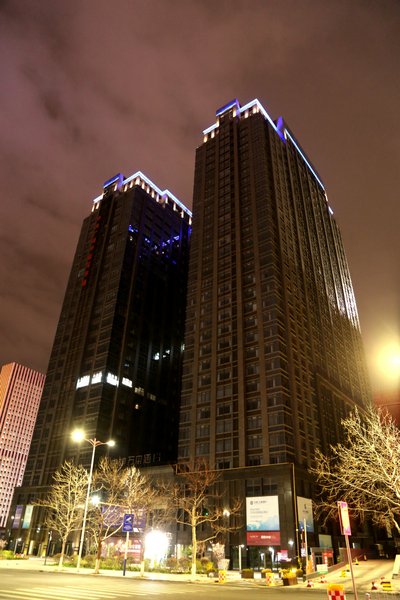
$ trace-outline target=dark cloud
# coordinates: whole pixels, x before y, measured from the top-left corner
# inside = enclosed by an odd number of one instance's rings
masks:
[[[400,101],[399,58],[400,4],[395,0],[377,2],[361,0],[326,2],[315,0],[121,0],[111,3],[107,0],[13,0],[0,2],[0,64],[3,82],[0,97],[0,182],[2,193],[0,208],[1,338],[0,363],[15,360],[45,370],[82,219],[90,212],[92,198],[101,193],[102,183],[118,171],[128,175],[140,168],[162,188],[167,187],[190,207],[195,147],[202,142],[201,131],[214,121],[215,109],[236,96],[242,104],[257,96],[274,119],[282,114],[322,177],[342,233],[354,283],[366,347],[371,363],[376,347],[392,334],[398,335],[399,298],[398,255],[400,122],[397,115]]]

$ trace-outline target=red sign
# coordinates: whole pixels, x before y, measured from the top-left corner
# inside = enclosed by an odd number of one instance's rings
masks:
[[[280,531],[252,531],[247,533],[247,546],[261,546],[280,545]]]

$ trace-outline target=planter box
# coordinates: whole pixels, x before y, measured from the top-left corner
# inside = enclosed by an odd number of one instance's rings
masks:
[[[250,570],[242,570],[241,573],[241,577],[244,578],[254,579],[254,571]]]
[[[298,577],[294,577],[292,578],[284,578],[282,579],[283,583],[284,586],[295,585],[298,583],[297,578]]]

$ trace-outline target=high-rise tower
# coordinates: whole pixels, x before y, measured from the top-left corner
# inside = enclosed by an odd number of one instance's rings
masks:
[[[139,466],[165,463],[176,459],[188,259],[191,213],[170,191],[162,191],[141,173],[137,172],[129,178],[118,175],[105,183],[103,194],[94,200],[91,214],[84,220],[70,275],[52,350],[45,385],[22,488],[18,492],[16,504],[24,506],[36,495],[39,486],[48,486],[57,467],[66,459],[73,457],[85,466],[90,465],[91,447],[87,444],[79,447],[71,443],[70,434],[77,427],[84,428],[87,437],[105,441],[111,438],[116,442],[114,455],[127,458],[131,463]],[[95,458],[100,458],[103,448],[99,448]]]
[[[257,99],[242,107],[234,100],[216,112],[216,123],[203,132],[204,139],[196,154],[193,209],[193,226],[189,272],[185,346],[180,425],[179,461],[191,463],[195,459],[206,459],[212,467],[224,470],[224,478],[235,479],[241,467],[245,487],[236,487],[236,492],[248,496],[279,494],[286,503],[290,489],[292,499],[296,490],[277,478],[280,465],[287,465],[289,475],[296,468],[297,493],[309,497],[313,492],[301,477],[313,462],[316,448],[326,449],[340,438],[340,420],[354,405],[362,407],[370,398],[354,294],[341,238],[320,177],[281,118],[274,123]],[[296,505],[279,510],[293,521],[286,534],[293,539]]]
[[[189,277],[179,456],[181,461],[194,457],[206,456],[218,468],[239,467],[292,461],[308,467],[312,462],[316,447],[325,449],[339,437],[340,418],[355,405],[361,406],[368,400],[368,389],[355,300],[341,237],[320,178],[281,119],[275,124],[257,100],[241,107],[236,100],[217,111],[217,122],[204,131],[204,143],[197,149],[194,186],[193,229]]]
[[[2,366],[0,372],[0,528],[5,528],[15,486],[21,485],[24,473],[38,409],[45,379],[45,375],[27,367],[16,363],[11,363]]]

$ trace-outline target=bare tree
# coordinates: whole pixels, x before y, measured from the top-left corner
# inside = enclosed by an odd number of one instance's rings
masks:
[[[324,516],[325,520],[331,516],[337,517],[337,501],[346,500],[354,516],[362,518],[370,514],[373,521],[381,525],[393,527],[400,533],[400,432],[391,416],[385,411],[371,408],[361,415],[357,409],[342,421],[345,434],[344,443],[332,446],[330,456],[325,456],[319,451],[316,457],[316,465],[311,471],[316,477],[321,489],[321,499],[317,504],[317,512]]]
[[[36,505],[46,509],[45,524],[49,529],[58,532],[61,538],[62,544],[61,553],[59,563],[59,568],[62,567],[66,544],[70,533],[81,530],[82,520],[82,511],[85,501],[88,482],[88,475],[86,470],[81,465],[77,466],[72,462],[66,461],[53,475],[54,482],[47,497],[39,500],[34,503]]]
[[[122,459],[113,460],[102,457],[93,478],[93,490],[101,496],[99,504],[91,509],[89,517],[89,526],[92,530],[97,543],[97,552],[95,572],[99,571],[102,543],[108,538],[120,532],[122,529],[124,513],[128,513],[148,519],[150,513],[154,512],[159,494],[156,488],[152,485],[147,477],[143,475],[134,467],[126,467]]]
[[[230,524],[229,520],[239,514],[241,507],[240,500],[235,500],[232,506],[224,506],[222,497],[217,488],[221,475],[220,471],[212,470],[205,461],[198,461],[187,471],[183,465],[177,467],[178,482],[173,485],[172,496],[177,512],[177,522],[184,525],[188,525],[191,529],[192,552],[191,569],[192,578],[196,575],[196,565],[197,553],[199,544],[203,545],[207,542],[222,538],[227,532],[235,530],[236,526]]]

